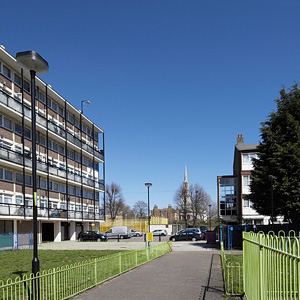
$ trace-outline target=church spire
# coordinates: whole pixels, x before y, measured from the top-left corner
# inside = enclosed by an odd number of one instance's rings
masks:
[[[187,168],[185,165],[185,173],[184,178],[184,182],[188,182],[187,177]]]
[[[189,185],[187,177],[187,168],[185,165],[185,172],[183,186],[184,189],[186,194],[189,194]]]

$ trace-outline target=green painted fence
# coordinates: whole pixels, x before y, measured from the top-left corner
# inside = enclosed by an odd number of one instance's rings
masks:
[[[221,259],[223,275],[225,290],[226,295],[230,295],[237,296],[243,295],[243,267],[238,263],[232,263],[228,262],[224,251],[224,247],[223,242],[220,243],[221,251]]]
[[[271,232],[266,235],[262,233],[243,232],[243,243],[244,291],[248,300],[286,299],[299,299],[300,285],[300,256],[299,237],[295,237],[295,232],[291,231],[288,237],[284,237],[284,232],[279,232],[278,236]]]
[[[172,251],[172,242],[167,243],[160,243],[150,247],[134,250],[124,252],[114,255],[82,262],[45,271],[38,273],[36,277],[32,274],[29,276],[24,275],[22,278],[18,277],[14,280],[8,279],[6,282],[0,281],[0,300],[44,300],[48,299],[55,300],[66,299],[101,283],[160,256]]]

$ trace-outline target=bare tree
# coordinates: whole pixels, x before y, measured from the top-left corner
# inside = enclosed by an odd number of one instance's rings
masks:
[[[202,223],[204,222],[206,217],[207,217],[207,209],[208,207],[211,203],[211,197],[206,193],[202,187],[197,184],[190,186],[191,201],[192,205],[191,204],[193,228],[194,227],[195,227],[197,223]]]
[[[107,212],[110,216],[113,222],[116,218],[117,214],[121,212],[123,209],[125,205],[122,193],[121,188],[118,184],[112,182],[111,185],[106,185],[106,196],[107,194],[106,201],[106,206]]]
[[[133,209],[133,211],[137,218],[142,219],[147,217],[147,207],[148,207],[146,202],[144,201],[138,201],[134,204]]]
[[[184,221],[185,222],[185,226],[188,227],[188,218],[191,212],[191,209],[189,201],[189,196],[184,189],[182,183],[181,185],[177,190],[174,197],[174,201],[175,205],[179,208],[179,212],[180,216]]]

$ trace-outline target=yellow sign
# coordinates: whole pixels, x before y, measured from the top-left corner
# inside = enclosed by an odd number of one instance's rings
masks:
[[[152,233],[148,233],[148,242],[152,242],[153,240],[153,233],[151,232]]]

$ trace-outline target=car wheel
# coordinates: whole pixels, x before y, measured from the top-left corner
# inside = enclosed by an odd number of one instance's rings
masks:
[[[193,242],[197,240],[196,239],[194,236],[192,239]]]
[[[101,240],[101,238],[97,238],[97,240],[95,241],[100,242]]]
[[[172,242],[175,242],[177,240],[174,238],[172,238]]]
[[[78,239],[81,241],[83,241],[83,238],[81,237]]]

